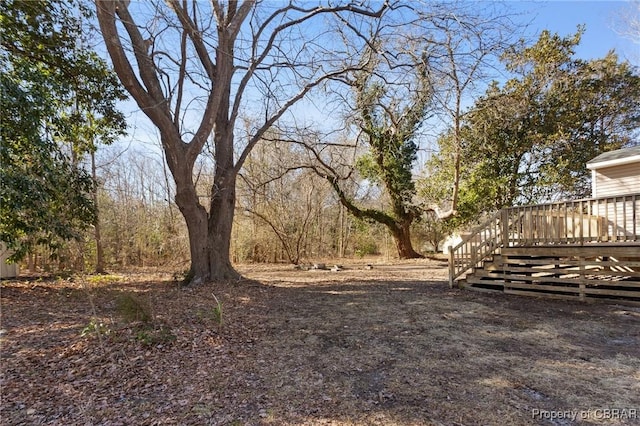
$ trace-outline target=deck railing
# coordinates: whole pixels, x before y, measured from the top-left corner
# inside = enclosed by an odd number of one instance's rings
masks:
[[[502,209],[464,238],[458,245],[450,248],[450,286],[459,277],[480,264],[503,247],[572,244],[607,243],[640,243],[640,193],[609,197],[560,202]]]
[[[449,267],[450,285],[452,288],[454,280],[472,268],[476,266],[493,253],[503,245],[503,226],[502,224],[506,217],[505,210],[499,211],[478,227],[472,230],[469,234],[464,236],[461,242],[455,246],[449,248]]]

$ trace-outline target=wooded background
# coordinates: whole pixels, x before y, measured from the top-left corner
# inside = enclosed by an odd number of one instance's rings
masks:
[[[278,9],[251,2],[215,2],[205,8],[203,3],[134,4],[125,1],[86,3],[82,0],[44,2],[2,1],[2,176],[0,237],[31,270],[97,270],[148,267],[187,271],[195,249],[185,225],[185,205],[175,204],[179,185],[196,194],[191,205],[207,211],[209,251],[224,244],[216,239],[221,221],[211,209],[234,202],[230,262],[310,262],[325,258],[380,255],[410,257],[437,251],[445,235],[475,225],[484,215],[502,207],[589,196],[589,175],[584,163],[602,152],[638,144],[640,121],[640,75],[636,66],[612,51],[603,58],[584,60],[574,54],[586,29],[564,36],[543,31],[534,37],[520,38],[523,29],[505,5],[486,3],[481,9],[465,3],[393,2],[362,7],[355,3],[306,9],[293,3]],[[238,95],[213,107],[222,64],[247,77],[225,81]],[[631,3],[629,13],[615,25],[631,38],[638,41],[638,3]],[[234,179],[235,194],[220,204],[218,188]],[[186,169],[176,171],[179,148],[192,149]],[[196,133],[192,117],[197,105],[207,105]],[[309,26],[321,15],[327,28]],[[111,71],[103,39],[118,75]],[[142,110],[156,125],[143,124]],[[127,36],[117,32],[134,21]],[[126,61],[139,73],[127,74]],[[205,94],[186,99],[198,88]],[[220,51],[236,54],[230,62]],[[215,119],[217,131],[205,132]],[[241,92],[251,80],[252,92]],[[274,17],[287,24],[272,26]],[[118,39],[124,56],[117,57]],[[127,91],[138,103],[127,102]]]

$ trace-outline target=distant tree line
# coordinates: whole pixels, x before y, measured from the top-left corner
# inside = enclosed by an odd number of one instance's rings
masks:
[[[577,59],[575,52],[585,28],[565,37],[544,30],[536,40],[515,40],[516,29],[508,13],[496,5],[480,10],[471,4],[387,2],[376,7],[347,2],[339,6],[276,5],[249,1],[198,3],[189,8],[176,1],[159,4],[110,1],[55,0],[48,2],[1,1],[2,79],[2,167],[0,171],[0,238],[15,251],[15,258],[56,267],[102,271],[109,268],[160,267],[186,271],[191,283],[235,277],[234,262],[303,262],[326,257],[380,255],[412,258],[436,249],[446,234],[469,226],[482,215],[503,207],[590,195],[585,163],[602,152],[637,144],[640,125],[640,78],[638,70],[612,52],[596,60]],[[116,108],[128,93],[158,131],[158,149],[145,152],[113,143],[125,135],[125,116]],[[94,49],[103,39],[112,65],[99,58]]]

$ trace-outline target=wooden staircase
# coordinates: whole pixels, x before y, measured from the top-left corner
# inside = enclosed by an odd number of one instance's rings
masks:
[[[586,301],[595,300],[613,300],[640,304],[640,193],[625,196],[504,209],[499,212],[450,250],[450,285],[473,290]]]

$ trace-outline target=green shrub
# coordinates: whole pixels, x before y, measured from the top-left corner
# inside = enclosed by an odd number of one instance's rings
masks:
[[[116,303],[116,311],[126,323],[139,322],[148,323],[152,321],[152,315],[150,306],[138,296],[133,293],[124,293],[117,298]]]
[[[98,335],[108,335],[111,331],[109,327],[101,321],[94,317],[95,318],[91,318],[90,322],[83,328],[81,332],[81,336],[84,337],[90,334],[94,333]]]
[[[376,255],[380,253],[378,246],[374,241],[368,241],[360,241],[356,243],[354,248],[354,252],[357,256],[362,257],[368,255]]]
[[[116,282],[122,281],[122,277],[115,275],[106,274],[104,275],[92,275],[87,278],[87,281],[91,284],[97,285],[104,284],[110,284]]]

